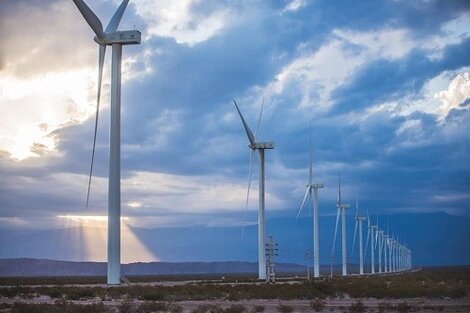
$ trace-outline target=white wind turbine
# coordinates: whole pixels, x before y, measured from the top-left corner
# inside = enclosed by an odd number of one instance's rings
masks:
[[[258,277],[261,281],[266,279],[266,270],[265,247],[265,182],[264,159],[264,149],[274,149],[274,142],[257,142],[256,139],[258,132],[262,115],[263,106],[264,100],[262,103],[255,135],[253,134],[245,120],[236,102],[233,101],[238,112],[249,141],[250,154],[249,163],[249,178],[248,187],[245,210],[247,209],[248,202],[251,183],[251,171],[253,155],[253,151],[258,150],[259,154],[259,202],[258,225],[258,266],[259,264],[258,273]]]
[[[389,256],[390,260],[389,265],[390,263],[390,272],[394,272],[396,271],[395,262],[395,248],[396,242],[394,237],[392,234],[392,237],[390,241],[390,251]]]
[[[352,255],[354,255],[354,250],[356,235],[356,234],[359,229],[359,254],[360,272],[359,270],[360,275],[364,275],[364,259],[363,238],[363,226],[362,222],[366,220],[366,218],[362,216],[359,216],[359,212],[357,196],[356,198],[356,208],[355,223],[355,227],[353,239],[352,250]]]
[[[297,219],[298,219],[304,205],[308,197],[309,197],[313,212],[313,249],[314,271],[314,277],[320,277],[319,256],[319,228],[318,205],[318,188],[324,188],[324,183],[312,183],[312,147],[311,128],[310,126],[309,141],[309,182],[306,186],[306,191],[301,205],[297,215]],[[313,199],[312,196],[312,190],[313,192]]]
[[[379,228],[377,224],[376,237],[376,249],[378,245],[378,272],[381,273],[382,273],[382,259],[383,255],[384,237],[384,231]]]
[[[335,229],[334,236],[334,240],[331,255],[334,256],[335,245],[340,213],[341,215],[342,237],[342,275],[345,276],[347,275],[347,260],[346,237],[346,217],[345,210],[351,205],[342,203],[341,190],[341,173],[339,176],[338,202],[337,205],[337,213]]]
[[[86,21],[95,33],[94,41],[99,45],[99,64],[97,99],[97,103],[92,156],[89,177],[87,195],[87,207],[89,199],[91,180],[95,150],[101,89],[105,52],[107,44],[112,46],[111,101],[110,138],[109,171],[108,198],[108,247],[107,252],[108,262],[107,283],[110,285],[116,285],[120,284],[121,273],[120,268],[120,217],[121,213],[120,202],[120,118],[121,96],[121,71],[122,45],[140,44],[141,38],[140,32],[136,30],[126,31],[117,31],[118,26],[125,10],[128,4],[129,0],[124,0],[114,14],[105,30],[99,19],[87,5],[81,0],[73,0]]]
[[[387,223],[387,249],[386,249],[388,253],[388,267],[387,271],[390,272],[394,271],[393,270],[392,265],[392,251],[393,241],[393,237],[394,236],[390,235],[389,229],[389,225]]]
[[[369,237],[371,241],[371,251],[370,249],[371,257],[371,273],[374,274],[375,274],[375,251],[374,234],[374,230],[375,230],[377,226],[371,224],[370,219],[369,212],[367,212],[368,230],[366,244],[366,256],[367,254],[367,250],[369,242]]]
[[[384,272],[387,273],[389,272],[388,263],[388,251],[389,241],[388,230],[387,233],[384,234],[384,242],[383,240],[384,247],[384,251],[383,249],[384,255]]]

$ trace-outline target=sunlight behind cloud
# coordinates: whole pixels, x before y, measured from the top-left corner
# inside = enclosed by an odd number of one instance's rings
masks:
[[[85,254],[84,259],[91,261],[106,261],[107,223],[107,216],[66,215],[59,215],[58,218],[66,221],[66,227],[72,231],[78,227],[80,232],[80,237],[83,242],[77,243],[77,246],[83,246],[84,251],[80,251]],[[137,236],[133,232],[129,225],[129,217],[121,217],[121,263],[142,262],[150,262],[159,260],[151,251],[147,249]]]
[[[0,118],[0,150],[6,151],[13,159],[22,160],[28,157],[37,156],[54,150],[56,146],[56,139],[53,133],[57,129],[85,121],[94,113],[94,104],[86,97],[89,93],[91,83],[94,79],[95,73],[87,69],[51,73],[27,79],[21,79],[11,76],[0,76],[0,104],[2,111]]]

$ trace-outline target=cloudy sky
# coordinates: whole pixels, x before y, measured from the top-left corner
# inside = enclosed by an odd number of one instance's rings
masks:
[[[267,217],[294,216],[302,198],[308,173],[308,128],[312,124],[314,181],[325,182],[326,188],[320,192],[322,216],[335,214],[338,172],[342,171],[345,200],[353,203],[357,193],[363,208],[382,214],[428,212],[444,212],[454,215],[469,215],[470,185],[470,33],[470,5],[468,1],[391,1],[294,1],[132,0],[124,16],[119,30],[137,29],[142,32],[142,44],[123,48],[122,121],[122,211],[132,226],[147,228],[182,226],[234,226],[243,224],[248,170],[247,139],[231,100],[236,99],[249,124],[255,127],[262,98],[265,104],[259,135],[260,140],[275,141],[276,148],[266,152]],[[92,146],[97,74],[97,46],[93,40],[94,35],[71,0],[1,0],[0,8],[0,229],[39,229],[64,227],[63,216],[105,215],[107,210],[107,169],[109,126],[110,52],[106,59],[95,168],[89,209],[85,208],[87,181]],[[105,26],[120,0],[87,0]],[[248,212],[248,223],[256,223],[257,205],[257,188],[254,182]]]

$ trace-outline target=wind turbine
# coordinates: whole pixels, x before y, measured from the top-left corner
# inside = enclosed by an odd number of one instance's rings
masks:
[[[378,269],[379,273],[382,273],[382,259],[383,253],[384,237],[384,233],[377,225],[376,238],[376,246],[378,246]]]
[[[369,212],[367,212],[368,230],[366,244],[366,255],[367,253],[367,249],[369,242],[369,237],[371,241],[371,273],[374,274],[375,274],[375,257],[374,246],[375,248],[374,239],[374,230],[375,230],[377,226],[371,224],[370,219]]]
[[[395,271],[399,271],[399,249],[400,243],[397,237],[395,244],[395,249],[393,250],[395,250],[394,254],[395,258]]]
[[[309,196],[311,205],[313,205],[312,209],[313,211],[313,245],[314,277],[320,277],[319,262],[319,228],[318,205],[318,188],[324,188],[324,183],[312,183],[312,147],[311,128],[310,126],[309,141],[309,182],[306,186],[306,191],[301,205],[299,211],[297,215],[297,219],[298,219],[306,200]],[[313,192],[313,200],[312,197],[312,190]]]
[[[357,230],[359,229],[359,251],[360,271],[360,275],[364,275],[364,257],[363,252],[364,254],[363,245],[363,231],[362,222],[367,219],[363,216],[359,216],[359,212],[357,196],[356,199],[356,208],[355,223],[355,227],[353,239],[352,250],[352,255],[354,255],[354,249]]]
[[[375,244],[374,249],[379,251],[378,252],[377,256],[378,258],[378,273],[382,273],[382,252],[383,232],[379,227],[379,217],[378,212],[376,217],[375,234]]]
[[[233,101],[241,119],[244,128],[249,141],[250,154],[249,169],[249,179],[246,206],[247,208],[251,181],[251,172],[253,152],[258,149],[259,157],[259,202],[258,225],[258,266],[259,264],[258,273],[259,273],[258,277],[261,281],[266,279],[266,270],[265,247],[265,182],[264,159],[264,149],[274,149],[274,142],[257,142],[256,136],[257,136],[261,119],[264,100],[262,103],[256,131],[255,135],[253,134],[245,120],[235,100]]]
[[[393,272],[393,239],[393,235],[389,235],[388,242],[388,272]]]
[[[331,255],[334,254],[336,238],[337,236],[337,231],[339,220],[340,212],[341,214],[342,237],[342,275],[345,276],[347,275],[347,261],[346,238],[346,221],[345,210],[351,205],[342,203],[341,190],[341,173],[339,176],[339,182],[337,210],[336,225],[335,224],[334,240]]]
[[[384,250],[383,248],[384,254],[384,272],[387,273],[389,272],[388,263],[388,249],[389,241],[388,230],[387,233],[384,234],[384,240],[383,245],[384,243]]]
[[[389,224],[387,220],[387,229],[385,233],[384,234],[384,272],[387,273],[390,271],[389,268],[389,249],[390,243],[389,228]]]
[[[99,59],[98,63],[99,67],[98,78],[97,103],[94,134],[92,156],[88,183],[87,198],[86,205],[88,206],[96,142],[99,109],[105,52],[108,45],[112,46],[111,101],[109,171],[108,198],[108,247],[107,252],[108,262],[107,281],[108,285],[119,285],[121,276],[120,265],[120,177],[120,118],[121,96],[121,71],[122,45],[140,44],[141,38],[141,34],[138,30],[124,31],[117,31],[120,22],[129,0],[124,0],[117,9],[106,28],[104,30],[101,22],[91,9],[87,6],[83,0],[73,0],[75,4],[95,34],[94,40],[99,46]]]
[[[396,241],[393,235],[390,241],[390,255],[389,253],[390,261],[390,265],[391,269],[390,272],[394,272],[396,271],[395,262],[395,249]]]

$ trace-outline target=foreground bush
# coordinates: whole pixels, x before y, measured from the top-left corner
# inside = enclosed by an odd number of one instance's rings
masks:
[[[366,311],[366,309],[362,301],[360,300],[358,300],[349,307],[348,310],[351,313],[361,313]]]
[[[141,304],[138,309],[138,313],[145,313],[160,312],[164,312],[168,311],[168,306],[166,303],[162,302],[145,302]]]
[[[53,298],[65,298],[69,300],[78,300],[97,299],[108,300],[112,299],[119,300],[125,297],[147,301],[162,301],[169,302],[191,300],[228,300],[251,299],[275,299],[283,300],[300,299],[311,300],[337,297],[343,295],[348,295],[354,298],[376,298],[380,299],[395,298],[412,298],[419,297],[438,298],[443,297],[458,298],[467,297],[470,293],[470,267],[457,270],[447,269],[439,270],[433,269],[393,276],[339,277],[317,281],[288,284],[260,285],[254,284],[232,285],[228,284],[222,285],[211,282],[173,286],[149,286],[139,285],[110,288],[92,287],[66,287],[62,286],[48,287],[19,287],[0,288],[0,296],[12,298],[18,296],[24,298],[32,298],[42,294]]]
[[[281,304],[280,306],[279,304],[278,311],[281,313],[290,313],[294,311],[294,308],[292,306],[286,305]]]
[[[325,305],[325,302],[323,300],[317,299],[310,303],[310,307],[316,312],[319,312],[323,310]]]
[[[402,313],[411,312],[417,310],[409,304],[405,301],[405,302],[400,303],[396,305],[396,311]]]

